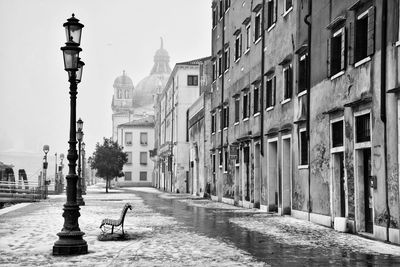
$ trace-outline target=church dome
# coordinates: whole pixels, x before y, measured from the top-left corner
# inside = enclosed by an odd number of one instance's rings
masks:
[[[161,38],[161,44],[160,48],[156,52],[154,58],[154,64],[150,73],[150,75],[141,80],[136,86],[133,95],[134,107],[141,107],[153,105],[153,96],[163,89],[168,79],[171,72],[171,69],[169,65],[169,55],[167,51],[163,47],[163,41]]]
[[[130,77],[126,75],[125,69],[122,75],[117,77],[114,81],[114,85],[113,83],[114,88],[127,87],[133,87],[133,83]]]

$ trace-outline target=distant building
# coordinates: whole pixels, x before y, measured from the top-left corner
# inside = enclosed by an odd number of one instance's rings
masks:
[[[157,163],[155,174],[157,175],[156,180],[156,186],[172,192],[189,192],[189,186],[188,182],[189,172],[189,161],[188,157],[189,151],[189,142],[187,128],[188,124],[187,117],[187,110],[200,95],[199,76],[200,65],[209,58],[200,59],[176,64],[163,91],[157,96],[156,103],[156,117],[157,125],[156,132]]]
[[[149,151],[154,145],[154,116],[150,115],[143,118],[135,119],[127,123],[121,124],[118,127],[118,136],[119,144],[124,147],[124,152],[126,152],[128,156],[128,162],[125,164],[123,169],[124,177],[118,178],[118,186],[152,186],[152,172],[154,167],[153,161],[151,161]]]

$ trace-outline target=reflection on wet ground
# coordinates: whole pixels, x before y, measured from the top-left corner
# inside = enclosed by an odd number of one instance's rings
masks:
[[[285,266],[326,266],[330,265],[339,266],[400,266],[400,257],[395,257],[391,255],[373,255],[353,252],[339,248],[327,247],[329,248],[320,247],[316,248],[312,247],[281,243],[278,239],[258,232],[250,231],[229,222],[229,218],[251,216],[255,214],[242,212],[237,213],[225,211],[223,212],[217,212],[217,210],[208,208],[191,206],[181,202],[177,199],[169,198],[159,198],[157,194],[135,191],[135,194],[143,198],[145,204],[161,214],[174,217],[175,220],[182,223],[190,230],[199,234],[225,241],[233,244],[238,248],[247,252],[260,261],[266,262],[267,264]]]

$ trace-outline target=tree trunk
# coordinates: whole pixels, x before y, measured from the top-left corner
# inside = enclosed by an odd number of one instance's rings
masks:
[[[108,193],[109,181],[108,177],[107,179],[106,177],[106,193]]]

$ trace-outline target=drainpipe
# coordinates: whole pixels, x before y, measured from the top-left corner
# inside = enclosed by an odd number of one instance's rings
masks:
[[[387,43],[387,0],[382,0],[382,25],[381,34],[382,32],[381,39],[381,92],[380,90],[381,103],[380,118],[384,125],[384,154],[387,158],[387,132],[386,109],[386,57],[387,53],[386,49]],[[387,171],[388,171],[387,161],[385,158],[384,162],[385,174],[385,195],[387,215],[386,238],[386,242],[390,242],[389,235],[389,230],[391,222],[390,208],[389,205],[388,175]]]
[[[261,137],[260,141],[261,143],[260,152],[261,156],[264,156],[264,100],[263,102],[264,96],[264,81],[265,55],[264,51],[265,47],[265,23],[264,25],[265,19],[265,0],[263,0],[262,3],[261,27],[262,40],[261,41],[261,76],[260,93],[260,97],[261,101],[260,106],[261,111],[260,118],[260,125]],[[260,184],[262,187],[262,177],[260,177]]]
[[[311,196],[310,192],[311,188],[310,184],[311,180],[310,161],[310,152],[311,148],[310,143],[310,105],[311,83],[311,23],[309,20],[310,16],[311,18],[312,8],[312,0],[308,0],[308,14],[304,17],[304,21],[308,26],[308,60],[307,69],[308,67],[307,74],[308,85],[307,92],[307,112],[306,127],[307,131],[308,151],[308,162],[309,166],[308,173],[308,219],[310,222],[311,204]]]
[[[225,14],[223,14],[222,21],[222,39],[221,37],[222,43],[222,62],[221,66],[223,67],[221,81],[221,114],[220,119],[221,139],[221,157],[225,157],[225,153],[223,153],[223,142],[224,130],[223,123],[224,115],[223,111],[224,95],[224,88],[225,68],[225,60],[226,62],[225,53]],[[220,178],[221,179],[223,179],[223,171],[222,169],[222,174]],[[217,191],[217,195],[218,197],[218,193]]]
[[[170,184],[171,189],[171,193],[172,193],[173,185],[172,183],[173,179],[173,166],[172,161],[173,163],[173,158],[174,154],[173,153],[173,149],[174,127],[174,111],[175,107],[174,102],[175,95],[174,94],[175,80],[173,77],[172,82],[172,101],[171,118],[171,186]]]

